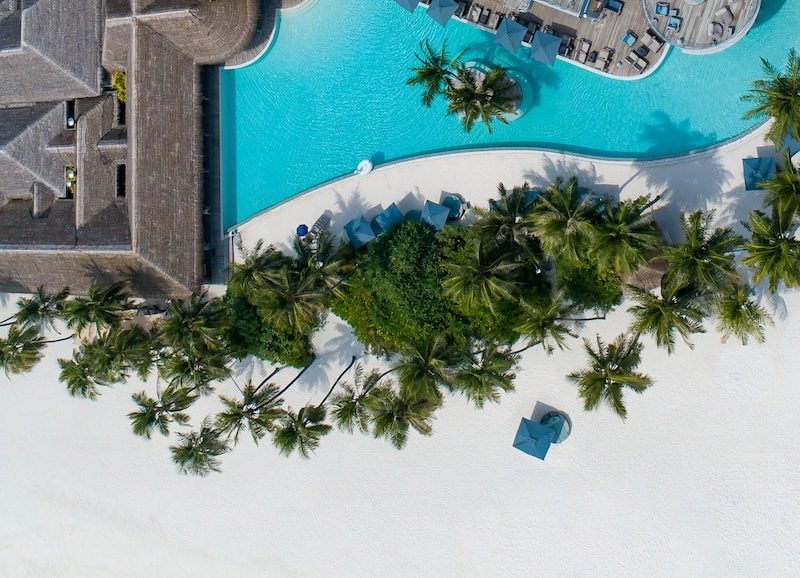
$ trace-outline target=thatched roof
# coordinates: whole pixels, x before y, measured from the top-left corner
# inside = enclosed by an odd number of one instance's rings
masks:
[[[658,257],[653,259],[647,264],[640,267],[633,273],[623,277],[622,281],[626,285],[631,285],[649,291],[660,287],[662,278],[668,269],[668,263],[664,257]]]

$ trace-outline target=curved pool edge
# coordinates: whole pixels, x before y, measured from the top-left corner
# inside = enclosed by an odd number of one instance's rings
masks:
[[[678,155],[648,159],[609,157],[581,154],[563,150],[543,147],[495,147],[473,148],[417,155],[387,162],[376,167],[370,174],[380,175],[406,165],[411,166],[427,160],[433,161],[463,157],[486,157],[497,156],[503,153],[529,153],[535,155],[557,155],[565,159],[593,165],[625,166],[632,165],[643,168],[654,167],[693,161],[701,157],[708,157],[723,154],[730,149],[738,147],[750,139],[760,139],[759,143],[763,144],[767,141],[763,138],[771,124],[771,120],[767,120],[728,140]],[[233,232],[251,226],[254,221],[275,210],[312,195],[317,191],[337,185],[343,185],[364,178],[364,176],[347,173],[315,185],[264,209],[241,221],[224,229],[227,236]]]

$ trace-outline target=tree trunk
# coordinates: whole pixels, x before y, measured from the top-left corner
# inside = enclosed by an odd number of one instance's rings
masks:
[[[277,367],[259,383],[259,384],[254,391],[255,396],[263,386],[283,368],[281,367]]]
[[[367,388],[364,391],[361,395],[364,396],[372,389],[387,375],[397,369],[396,367],[393,367],[379,375],[371,385]]]
[[[323,399],[317,407],[324,406],[324,405],[334,390],[336,386],[346,373],[349,371],[356,361],[357,357],[353,354],[351,361],[347,367],[342,371],[333,384]]]
[[[256,410],[260,409],[266,406],[282,395],[304,374],[306,370],[310,368],[316,360],[316,356],[314,354],[310,363],[303,368],[286,386],[277,393],[264,402],[255,407]]]
[[[47,340],[42,343],[48,344],[62,342],[67,340],[72,339],[77,335],[75,334],[74,333],[70,335],[59,339],[51,340]]]

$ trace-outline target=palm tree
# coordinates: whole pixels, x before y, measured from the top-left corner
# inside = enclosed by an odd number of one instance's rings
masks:
[[[590,369],[571,373],[567,376],[579,386],[579,396],[583,399],[585,411],[596,410],[604,400],[621,419],[625,420],[627,413],[623,398],[623,389],[627,388],[637,393],[642,393],[652,385],[652,380],[649,376],[635,371],[641,361],[641,352],[643,347],[635,335],[628,338],[624,335],[619,336],[607,346],[598,335],[596,339],[597,345],[596,350],[588,340],[584,340],[585,349],[590,358]]]
[[[214,427],[211,419],[207,418],[202,422],[200,431],[191,431],[187,433],[178,433],[179,443],[170,447],[173,461],[178,467],[180,473],[205,476],[212,472],[220,472],[220,462],[218,458],[230,449],[228,442],[222,438],[222,432]]]
[[[97,398],[99,394],[98,385],[106,385],[93,375],[89,362],[84,358],[76,355],[75,359],[58,359],[58,364],[61,369],[59,377],[59,381],[65,384],[68,393],[74,397],[81,397],[93,400]]]
[[[518,263],[510,262],[503,257],[496,258],[491,256],[482,248],[480,243],[476,243],[473,258],[469,263],[451,263],[447,265],[448,276],[442,284],[445,295],[468,310],[474,310],[482,306],[494,313],[495,309],[494,304],[499,301],[512,299],[517,289],[511,277],[519,267]]]
[[[579,306],[565,301],[562,291],[549,296],[546,302],[529,303],[524,301],[520,302],[522,320],[516,329],[522,336],[526,337],[528,344],[521,350],[513,353],[518,353],[536,345],[541,344],[546,353],[552,353],[556,347],[564,350],[567,337],[578,337],[573,328],[575,323],[603,318],[602,316],[590,318],[580,318],[574,317],[583,309]]]
[[[367,432],[370,416],[370,401],[377,391],[383,388],[382,380],[386,373],[382,374],[374,370],[366,375],[363,367],[359,364],[356,368],[353,384],[347,382],[342,385],[341,391],[331,398],[332,409],[331,414],[333,421],[340,430],[350,433],[357,429],[361,432]]]
[[[188,414],[184,413],[196,400],[197,396],[184,388],[168,387],[155,399],[148,396],[144,391],[133,394],[132,398],[139,409],[133,412],[128,413],[128,417],[131,421],[133,433],[139,436],[150,438],[154,430],[158,430],[163,436],[168,436],[171,422],[181,425],[187,425],[190,418]]]
[[[533,206],[530,188],[527,182],[508,191],[502,183],[498,183],[498,200],[492,201],[490,210],[475,208],[478,218],[473,226],[478,232],[479,239],[482,246],[496,251],[500,254],[515,254],[516,260],[531,259],[536,263],[540,262],[538,242],[531,234],[523,218],[528,215]]]
[[[762,59],[762,70],[767,79],[754,80],[751,90],[742,99],[755,105],[745,115],[745,119],[772,117],[774,121],[767,135],[777,146],[781,146],[786,136],[790,135],[796,139],[800,139],[800,57],[795,50],[790,49],[785,69],[780,70],[765,59]]]
[[[459,371],[453,381],[453,387],[459,391],[478,408],[483,408],[486,402],[498,403],[502,392],[514,391],[513,382],[516,376],[513,371],[520,356],[501,351],[496,343],[488,343],[484,349],[471,357],[469,365]]]
[[[435,97],[440,94],[444,94],[449,87],[455,71],[460,64],[461,54],[452,59],[447,55],[446,42],[437,52],[427,40],[420,44],[420,52],[415,55],[419,64],[412,68],[413,76],[407,80],[407,84],[411,86],[421,85],[424,89],[422,99],[424,106],[430,107]]]
[[[187,355],[182,351],[172,353],[162,354],[159,365],[159,376],[171,385],[178,387],[190,388],[204,396],[214,391],[210,384],[215,381],[221,380],[230,375],[226,366],[227,360],[226,354],[222,351],[208,352],[203,356]]]
[[[295,450],[304,458],[309,458],[311,453],[318,447],[322,437],[333,428],[329,425],[324,423],[326,412],[325,407],[309,405],[302,408],[295,414],[290,408],[279,417],[277,429],[273,432],[273,442],[281,454],[289,457]]]
[[[253,249],[249,250],[239,241],[238,247],[243,256],[243,262],[231,264],[231,274],[228,284],[228,290],[231,294],[244,297],[248,299],[264,286],[271,283],[275,274],[284,266],[288,265],[290,261],[283,253],[271,245],[264,247],[263,240],[259,240]]]
[[[745,346],[750,338],[759,343],[763,343],[765,338],[765,326],[772,323],[769,314],[752,299],[752,291],[750,287],[742,284],[737,284],[729,287],[714,303],[717,320],[716,328],[722,335],[723,343],[732,335],[738,338]]]
[[[674,350],[676,333],[680,335],[689,347],[694,348],[689,339],[690,334],[705,332],[702,324],[705,314],[694,302],[693,293],[685,287],[677,287],[663,280],[660,297],[640,288],[631,285],[627,286],[636,304],[627,310],[633,314],[635,320],[630,329],[637,334],[651,334],[659,347],[665,347],[670,355]]]
[[[573,263],[581,262],[581,258],[597,235],[598,211],[601,202],[590,193],[579,188],[577,177],[573,176],[565,182],[560,177],[541,195],[528,220],[547,257],[563,259]]]
[[[793,165],[788,153],[784,153],[783,170],[777,172],[773,178],[761,183],[760,186],[766,191],[764,202],[766,206],[774,207],[778,213],[787,215],[791,220],[796,220],[800,210],[800,177]]]
[[[653,226],[652,221],[643,214],[650,204],[648,197],[640,197],[635,199],[621,202],[615,205],[605,203],[595,240],[589,253],[601,269],[612,269],[619,275],[627,275],[646,263],[648,254],[652,252],[662,243]]]
[[[18,310],[15,316],[15,322],[24,328],[29,327],[35,328],[38,332],[43,333],[50,329],[55,329],[55,321],[62,317],[63,309],[70,292],[66,288],[54,293],[48,293],[43,286],[38,286],[33,295],[19,299],[17,303]]]
[[[507,115],[515,111],[519,95],[519,90],[515,82],[509,78],[504,67],[492,67],[485,71],[478,71],[463,64],[458,64],[455,69],[455,77],[449,81],[445,93],[448,103],[448,114],[455,114],[461,117],[463,126],[466,132],[470,132],[477,121],[483,122],[488,132],[492,133],[492,122],[497,121],[508,124]]]
[[[800,287],[800,243],[790,231],[792,224],[788,214],[781,213],[773,207],[773,214],[771,218],[761,211],[750,212],[748,228],[751,233],[751,239],[744,244],[747,254],[742,260],[743,264],[753,270],[753,282],[758,283],[766,279],[769,283],[769,289],[773,294],[781,281],[788,287]]]
[[[736,235],[730,227],[711,229],[715,211],[697,211],[687,215],[682,215],[681,222],[686,239],[683,243],[665,248],[669,268],[665,275],[668,283],[689,284],[695,287],[703,293],[716,293],[722,290],[729,284],[737,282],[738,278],[735,268],[735,253],[741,246],[744,241],[740,236]]]
[[[105,336],[97,340],[103,342],[107,355],[113,358],[113,362],[125,368],[126,373],[130,370],[134,371],[140,379],[145,380],[149,377],[150,371],[156,360],[157,355],[154,346],[157,336],[137,324],[127,328],[110,330]]]
[[[220,300],[215,299],[209,300],[205,292],[195,292],[186,300],[172,300],[163,320],[159,325],[162,341],[176,351],[180,351],[188,356],[205,355],[210,352],[218,352],[224,349],[221,332],[229,323],[223,307]]]
[[[431,435],[433,413],[439,406],[439,401],[422,398],[411,398],[397,394],[389,388],[374,389],[375,393],[369,400],[370,415],[373,426],[373,437],[378,438],[386,438],[396,449],[402,449],[407,442],[410,427],[423,435]]]
[[[267,383],[267,378],[257,386],[248,383],[241,391],[242,397],[238,399],[220,395],[219,399],[226,409],[215,416],[217,427],[226,435],[233,435],[234,444],[238,444],[239,435],[243,431],[249,431],[256,445],[268,432],[274,431],[276,427],[276,422],[284,413],[281,407],[283,400],[274,395],[279,391],[276,385]]]
[[[316,275],[311,271],[297,271],[285,266],[276,275],[274,283],[254,297],[257,306],[264,322],[283,330],[297,331],[303,333],[316,324],[317,319],[324,309],[329,293],[319,285]]]
[[[455,348],[447,344],[443,338],[438,336],[425,342],[419,347],[409,347],[404,353],[400,361],[394,366],[393,371],[397,372],[401,392],[404,397],[420,399],[439,400],[441,397],[440,386],[450,386],[457,366],[464,361],[464,356]]]
[[[108,286],[94,285],[90,288],[86,297],[76,297],[65,302],[63,306],[63,317],[68,327],[78,333],[91,326],[99,333],[106,329],[117,327],[128,317],[130,311],[135,308],[126,290],[124,282],[118,282]]]
[[[9,329],[7,338],[0,338],[0,365],[7,376],[31,371],[42,357],[42,350],[46,341],[39,334],[36,328],[32,327],[21,328],[13,324]]]
[[[328,230],[323,230],[315,234],[311,242],[302,242],[299,237],[295,239],[294,248],[296,254],[295,267],[300,273],[310,274],[315,281],[318,288],[328,291],[335,291],[342,281],[342,270],[344,263],[340,257],[341,251],[341,246],[335,242],[333,235]]]

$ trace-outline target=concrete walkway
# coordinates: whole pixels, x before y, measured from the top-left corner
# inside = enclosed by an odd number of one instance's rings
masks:
[[[255,216],[237,227],[244,245],[251,248],[258,240],[289,247],[296,227],[303,222],[310,226],[327,208],[333,213],[332,231],[339,234],[350,219],[365,213],[368,218],[395,201],[404,212],[420,208],[426,199],[439,201],[443,193],[459,193],[474,205],[486,207],[488,199],[496,195],[497,184],[502,181],[508,188],[526,182],[534,186],[545,186],[559,176],[577,175],[582,185],[592,188],[595,192],[625,199],[647,194],[663,196],[654,209],[654,216],[664,231],[674,239],[680,235],[679,213],[686,211],[716,209],[717,223],[742,229],[739,221],[746,219],[749,212],[761,206],[762,196],[759,192],[745,191],[741,158],[775,155],[774,146],[764,141],[767,128],[765,124],[736,141],[691,155],[655,161],[603,160],[563,153],[518,149],[495,149],[452,153],[413,159],[378,167],[368,175],[347,177],[318,187]]]

